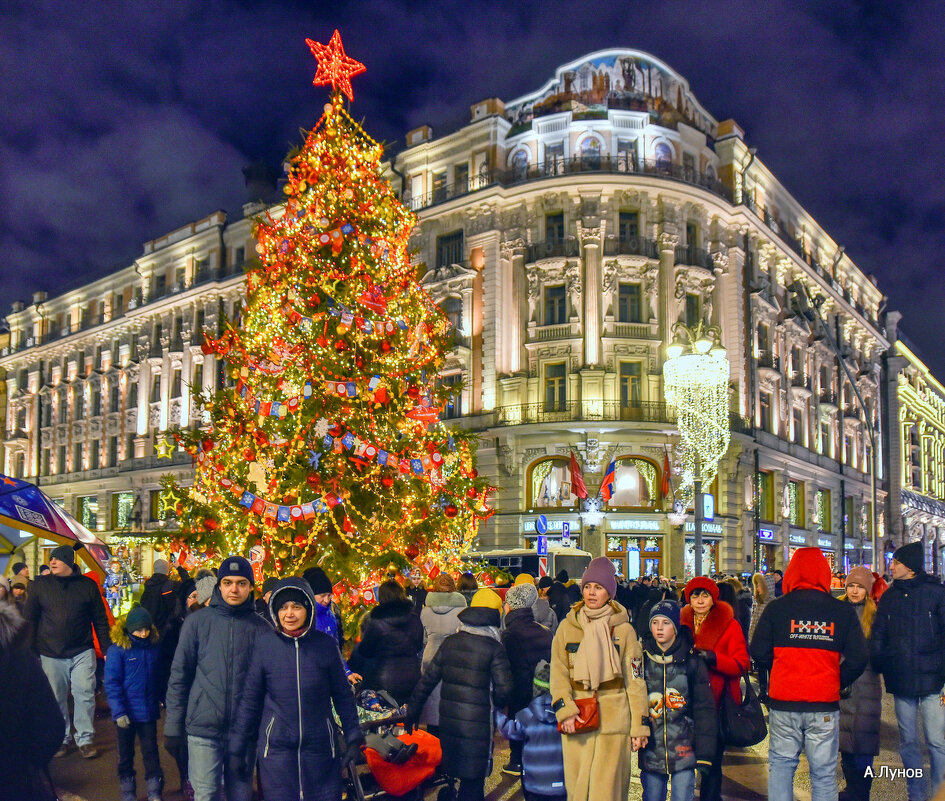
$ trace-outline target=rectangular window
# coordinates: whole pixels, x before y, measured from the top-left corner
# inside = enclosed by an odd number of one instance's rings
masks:
[[[642,400],[642,362],[620,362],[619,369],[620,401],[622,409],[640,404]]]
[[[802,445],[806,445],[806,436],[803,412],[801,409],[794,408],[792,411],[792,441],[797,444]]]
[[[126,438],[125,448],[124,459],[130,459],[134,458],[135,450],[134,439],[135,441],[135,434],[129,434]]]
[[[124,301],[124,295],[119,293],[114,296],[113,303],[113,315],[117,317],[121,315],[123,311]]]
[[[621,283],[618,288],[618,322],[631,322],[638,323],[643,321],[642,308],[642,289],[640,284],[634,283],[631,284]]]
[[[117,379],[113,378],[110,383],[109,390],[109,412],[116,412],[120,410],[120,387]]]
[[[57,463],[56,468],[58,474],[67,473],[67,452],[65,444],[58,447]]]
[[[161,499],[162,489],[155,489],[149,491],[149,520],[154,523],[165,518],[161,513],[162,506]]]
[[[627,242],[638,239],[639,233],[639,214],[636,212],[624,212],[622,210],[619,214],[618,229],[618,237],[621,242]]]
[[[620,139],[618,142],[618,169],[621,171],[631,172],[636,170],[638,165],[638,157],[637,144],[636,140],[630,140]]]
[[[694,156],[690,153],[683,152],[682,161],[684,171],[685,179],[692,181],[696,173],[695,162]]]
[[[114,467],[118,465],[119,439],[117,435],[109,437],[108,452],[108,458],[107,467]]]
[[[697,325],[701,320],[701,299],[699,295],[692,293],[687,293],[686,298],[685,313],[686,325],[692,327]]]
[[[562,212],[550,214],[545,215],[545,243],[560,243],[564,241],[565,235],[564,216]]]
[[[441,377],[437,380],[439,385],[445,387],[455,387],[455,393],[451,395],[443,412],[440,418],[447,419],[453,419],[461,417],[463,412],[462,407],[462,395],[461,388],[462,376],[459,372]]]
[[[84,470],[83,457],[83,447],[81,443],[74,443],[73,447],[72,462],[71,468],[73,472],[76,472]]]
[[[851,535],[855,529],[855,510],[854,499],[851,497],[846,497],[844,505],[844,531],[847,536]]]
[[[550,325],[563,324],[567,322],[566,291],[564,285],[556,285],[544,287],[544,325]]]
[[[234,267],[239,267],[243,265],[245,261],[245,246],[240,246],[235,248],[234,249]]]
[[[159,402],[161,399],[161,377],[159,373],[152,375],[151,384],[150,403]]]
[[[68,419],[68,403],[65,395],[59,395],[57,402],[58,410],[58,422],[62,424],[66,423]]]
[[[818,526],[820,531],[827,533],[831,532],[832,528],[832,513],[831,494],[829,490],[823,489],[817,490],[817,509],[819,520]]]
[[[132,525],[133,513],[135,498],[134,493],[126,492],[112,494],[112,530],[130,529]]]
[[[172,375],[172,393],[171,397],[178,398],[181,396],[182,388],[182,372],[180,368],[175,368]]]
[[[820,433],[819,452],[824,455],[833,458],[833,444],[830,424],[826,422],[820,422]]]
[[[432,177],[432,196],[433,202],[441,202],[447,199],[447,172],[445,170],[434,173]]]
[[[154,296],[157,298],[163,297],[166,293],[166,275],[162,273],[154,277]]]
[[[546,364],[545,369],[545,411],[564,411],[566,402],[566,363]]]
[[[458,195],[463,194],[469,191],[469,164],[466,162],[454,165],[454,194]]]
[[[767,521],[774,521],[774,482],[772,473],[764,471],[758,471],[756,479],[758,490],[758,506],[760,518]]]
[[[464,260],[464,235],[462,230],[459,230],[437,237],[436,246],[436,267],[438,268],[455,264],[462,264]]]
[[[192,394],[199,394],[203,388],[203,364],[201,363],[195,364],[193,378],[191,384],[191,388]]]
[[[758,424],[761,429],[767,431],[771,432],[772,416],[772,394],[769,392],[759,392],[759,419]]]
[[[74,403],[74,420],[80,420],[84,419],[85,413],[85,395],[82,388],[78,388],[75,390]]]
[[[42,451],[42,456],[41,469],[42,475],[47,476],[51,475],[51,448],[44,448]]]
[[[697,223],[693,222],[686,222],[686,244],[687,248],[690,252],[699,247],[699,227]],[[684,156],[684,165],[685,163],[685,154]]]
[[[185,282],[186,270],[183,266],[175,269],[175,288],[183,288]]]
[[[805,507],[804,486],[803,482],[789,481],[788,486],[789,516],[790,525],[802,528],[805,527]]]
[[[100,444],[99,440],[92,440],[90,444],[89,457],[89,469],[96,470],[100,468]]]
[[[854,451],[852,438],[848,435],[844,435],[843,442],[843,459],[845,464],[854,465]]]
[[[760,323],[757,328],[757,345],[756,356],[769,353],[770,348],[769,331],[768,326]]]
[[[138,386],[137,381],[129,385],[127,395],[127,404],[126,408],[132,409],[137,407],[138,403]]]
[[[91,409],[90,413],[93,418],[101,415],[101,391],[97,388],[92,388],[91,393],[91,404],[90,402]]]
[[[76,499],[76,517],[86,528],[92,531],[96,530],[98,526],[98,505],[97,496],[81,496]]]

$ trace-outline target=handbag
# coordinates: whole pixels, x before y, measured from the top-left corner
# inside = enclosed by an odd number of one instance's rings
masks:
[[[735,701],[727,685],[723,691],[720,712],[722,735],[725,743],[739,747],[748,747],[761,742],[767,735],[767,728],[761,703],[751,684],[746,670],[738,680],[740,701]],[[741,691],[741,678],[745,680],[746,689],[743,697]]]
[[[575,720],[575,734],[597,730],[600,724],[599,715],[599,704],[595,691],[594,695],[588,698],[576,699],[574,701],[578,708],[578,717],[582,720]],[[562,732],[560,721],[558,724],[558,731]]]

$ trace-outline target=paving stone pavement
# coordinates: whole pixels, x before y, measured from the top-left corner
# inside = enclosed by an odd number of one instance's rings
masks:
[[[115,729],[105,708],[100,708],[96,722],[96,743],[101,752],[98,758],[86,761],[74,750],[66,757],[53,760],[49,769],[63,801],[120,801],[116,769],[117,763]],[[756,801],[767,798],[767,739],[757,746],[747,749],[731,749],[726,752],[724,765],[723,798],[727,801]],[[501,773],[500,767],[508,761],[508,747],[502,739],[496,739],[495,770],[486,783],[487,801],[520,801],[522,795],[519,780]],[[876,770],[883,764],[898,769],[902,764],[897,751],[898,738],[891,696],[884,695],[881,737],[881,753],[873,763]],[[905,780],[878,779],[874,781],[871,801],[907,801]],[[161,746],[160,752],[167,783],[164,801],[184,801],[184,796],[178,792],[179,781],[174,763]],[[810,785],[806,762],[802,755],[795,781],[795,801],[810,801]],[[643,798],[638,772],[634,759],[634,774],[627,801],[638,801]],[[143,771],[139,756],[138,763],[139,798],[145,798]],[[424,801],[435,801],[438,787],[427,792]],[[163,742],[159,725],[159,742]],[[842,788],[842,775],[839,779]]]

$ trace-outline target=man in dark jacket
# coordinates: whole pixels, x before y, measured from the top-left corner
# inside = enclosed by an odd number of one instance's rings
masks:
[[[104,652],[111,644],[108,621],[103,597],[95,581],[74,572],[75,552],[72,547],[64,545],[53,549],[49,561],[51,573],[34,581],[30,589],[24,611],[25,618],[32,625],[34,649],[40,656],[43,668],[66,722],[62,746],[55,756],[63,756],[68,752],[71,739],[68,706],[70,687],[73,696],[75,741],[83,758],[94,758],[98,753],[93,744],[94,734],[93,719],[95,703],[96,659],[92,634],[94,629]]]
[[[923,762],[918,735],[918,718],[921,713],[930,754],[932,795],[941,786],[945,775],[945,651],[945,588],[924,571],[924,550],[921,541],[901,546],[895,553],[891,569],[894,582],[881,597],[872,630],[870,648],[874,670],[883,675],[886,691],[893,695],[900,739],[900,753],[905,770],[918,770],[919,776],[907,779],[909,801],[928,798],[928,783],[922,774]]]
[[[181,755],[185,734],[190,779],[196,801],[219,801],[221,780],[225,780],[227,801],[250,801],[253,791],[252,778],[233,772],[227,761],[228,742],[233,733],[242,692],[257,637],[271,627],[256,614],[252,590],[254,578],[250,563],[241,556],[229,556],[221,564],[209,606],[190,615],[184,621],[168,684],[166,717],[164,729],[166,749],[176,758]],[[255,754],[249,753],[250,765]]]
[[[180,586],[169,578],[169,563],[163,559],[156,559],[153,565],[153,574],[145,583],[140,603],[150,614],[154,627],[158,630],[159,636],[164,637],[168,626],[174,617],[176,608],[177,598],[176,591]]]
[[[837,765],[839,741],[839,701],[841,689],[849,687],[864,670],[868,662],[868,648],[853,606],[830,596],[831,572],[823,553],[818,548],[800,548],[794,554],[783,580],[784,595],[770,602],[761,614],[750,647],[751,657],[764,669],[769,669],[769,751],[768,792],[770,801],[789,801],[793,796],[793,780],[802,746],[808,758],[813,800],[837,798]]]
[[[535,621],[533,611],[538,595],[535,584],[523,583],[512,586],[506,594],[504,629],[501,636],[511,665],[513,681],[513,693],[509,703],[509,716],[514,717],[516,713],[528,706],[532,699],[535,668],[542,659],[550,664],[551,654],[552,633]],[[501,769],[504,774],[521,776],[523,741],[512,739],[510,743],[510,761]]]

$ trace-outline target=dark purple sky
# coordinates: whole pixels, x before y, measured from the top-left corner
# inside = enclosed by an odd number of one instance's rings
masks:
[[[511,99],[541,86],[560,64],[599,48],[630,47],[653,53],[687,78],[700,101],[717,119],[736,118],[764,161],[865,272],[875,272],[893,307],[906,312],[905,329],[941,378],[945,379],[941,313],[945,300],[945,196],[941,176],[945,159],[945,40],[939,3],[866,0],[689,2],[675,1],[449,0],[396,2],[169,0],[89,3],[85,0],[4,0],[0,35],[0,315],[41,287],[52,294],[130,263],[144,242],[221,207],[237,213],[244,198],[241,166],[259,159],[276,165],[319,115],[327,90],[310,85],[316,67],[303,38],[326,41],[338,26],[349,54],[367,64],[368,72],[354,79],[354,117],[364,116],[369,133],[399,148],[406,130],[428,121],[439,135],[467,122],[469,104],[489,96]]]

